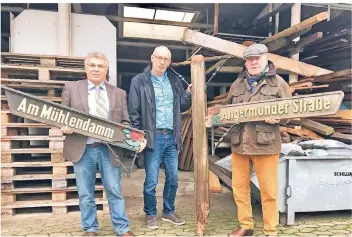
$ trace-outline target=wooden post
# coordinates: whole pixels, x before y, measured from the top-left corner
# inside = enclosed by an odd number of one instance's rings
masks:
[[[269,7],[269,13],[272,12],[273,8],[274,3],[273,5],[273,3],[268,3]],[[269,37],[272,36],[272,30],[270,29],[272,29],[270,26],[269,34],[268,35]],[[271,23],[273,19],[272,17],[269,17],[269,23]]]
[[[192,120],[198,122],[192,123],[193,129],[193,146],[194,168],[195,180],[196,202],[197,231],[198,236],[203,236],[205,229],[205,223],[207,222],[209,211],[209,180],[208,153],[207,134],[205,121],[206,111],[205,83],[205,66],[204,57],[201,55],[196,55],[191,58],[191,70],[192,92]]]
[[[215,3],[214,18],[214,35],[218,34],[218,30],[219,24],[218,25],[219,15],[219,3]]]
[[[301,19],[301,3],[296,3],[292,6],[291,11],[291,26],[295,25],[299,23],[300,23]],[[297,82],[298,80],[298,74],[289,74],[289,83]],[[298,53],[291,56],[291,59],[296,60],[298,61],[299,59],[299,53]],[[299,40],[299,37],[296,39]]]
[[[275,33],[276,35],[279,31],[279,23],[280,13],[277,13],[275,16]]]

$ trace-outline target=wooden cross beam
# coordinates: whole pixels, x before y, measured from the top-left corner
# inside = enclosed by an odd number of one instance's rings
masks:
[[[196,31],[188,29],[185,29],[183,34],[182,41],[195,45],[197,45],[220,52],[233,56],[237,58],[242,58],[244,51],[247,47],[243,45],[233,42],[225,40],[215,37]],[[281,56],[270,53],[268,53],[268,59],[273,62],[276,67],[285,71],[291,72],[308,77],[321,75],[325,74],[332,73],[332,71],[328,70],[308,64],[304,63]]]

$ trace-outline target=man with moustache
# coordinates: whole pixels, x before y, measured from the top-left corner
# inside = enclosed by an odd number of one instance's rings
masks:
[[[279,155],[281,148],[281,140],[279,126],[283,121],[272,119],[268,119],[264,121],[243,123],[235,125],[231,131],[232,167],[232,186],[234,198],[237,206],[238,220],[241,226],[233,231],[229,236],[249,236],[253,235],[254,224],[253,220],[250,193],[250,188],[251,166],[253,164],[257,175],[261,191],[262,208],[264,225],[264,234],[267,236],[277,236],[277,227],[279,222],[278,201],[278,167]],[[292,96],[288,85],[276,72],[276,68],[272,62],[268,61],[267,54],[268,50],[266,46],[262,44],[253,44],[244,51],[245,67],[231,87],[226,100],[226,104],[235,104],[258,101],[268,100],[278,98],[286,98]]]
[[[149,229],[157,229],[158,227],[156,216],[157,212],[157,203],[155,195],[155,190],[158,183],[159,169],[161,162],[165,169],[165,184],[163,192],[163,209],[162,220],[178,225],[182,225],[186,222],[176,215],[174,203],[178,186],[178,156],[181,146],[181,112],[190,108],[191,104],[191,84],[185,91],[180,79],[171,71],[168,68],[171,62],[171,52],[167,47],[163,46],[156,47],[151,57],[151,66],[146,67],[144,71],[133,78],[131,82],[128,103],[128,108],[132,126],[145,131],[147,143],[147,147],[143,153],[145,170],[146,174],[143,193],[144,195],[144,211],[146,214],[146,224]]]
[[[101,177],[107,196],[113,229],[118,236],[135,236],[129,229],[129,221],[126,215],[125,208],[125,202],[121,192],[121,168],[119,163],[116,159],[123,159],[123,149],[112,145],[110,149],[103,141],[75,133],[67,126],[60,129],[66,136],[64,143],[64,149],[63,153],[66,160],[72,161],[74,169],[79,197],[79,205],[81,213],[81,225],[84,232],[84,236],[97,236],[98,226],[94,193],[97,166],[100,172]],[[87,79],[73,82],[67,82],[62,93],[62,104],[66,105],[75,109],[119,123],[129,125],[130,123],[127,107],[126,92],[106,82],[109,63],[105,55],[98,52],[91,52],[86,58],[84,62]],[[139,151],[143,150],[145,146],[145,142],[141,144]]]

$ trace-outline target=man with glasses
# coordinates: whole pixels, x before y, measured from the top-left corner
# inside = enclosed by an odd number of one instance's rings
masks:
[[[65,159],[73,162],[73,164],[79,198],[79,205],[81,213],[81,225],[84,232],[84,236],[97,236],[98,226],[94,193],[97,166],[100,172],[102,181],[106,192],[114,231],[120,236],[135,236],[129,229],[129,221],[125,212],[125,202],[121,192],[120,180],[121,178],[121,170],[120,165],[117,159],[123,158],[123,150],[115,146],[108,147],[107,144],[100,140],[75,133],[68,126],[61,129],[66,136],[64,144],[64,155]],[[62,104],[66,105],[75,109],[106,119],[111,120],[117,123],[130,124],[127,108],[126,92],[107,83],[108,61],[104,54],[93,52],[88,55],[85,60],[85,71],[88,79],[72,82],[67,82],[62,93]],[[144,149],[146,143],[142,143],[139,151]]]
[[[165,182],[163,194],[163,209],[162,220],[178,225],[182,225],[186,222],[176,215],[174,203],[178,186],[178,156],[181,146],[181,112],[190,108],[191,104],[191,84],[185,91],[180,79],[172,72],[168,70],[171,60],[171,52],[167,47],[163,46],[156,47],[151,57],[151,66],[146,67],[144,71],[133,78],[131,82],[128,103],[128,109],[132,126],[138,129],[144,130],[147,143],[145,152],[143,152],[145,170],[146,174],[143,193],[144,195],[144,211],[146,214],[146,223],[148,228],[153,229],[158,229],[156,216],[157,212],[157,203],[155,195],[158,182],[159,168],[162,162],[165,169]]]

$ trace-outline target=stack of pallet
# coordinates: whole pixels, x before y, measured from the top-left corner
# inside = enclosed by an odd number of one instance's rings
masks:
[[[53,128],[45,124],[39,123],[13,115],[9,111],[6,97],[2,90],[1,101],[1,154],[2,171],[1,176],[1,201],[2,217],[23,214],[40,214],[44,213],[57,214],[63,214],[79,210],[79,202],[72,162],[65,162],[63,155],[63,145],[64,137],[58,128]],[[1,84],[57,103],[61,103],[61,93],[64,83],[68,81],[80,80],[84,78],[83,58],[1,53]],[[96,201],[98,210],[109,210],[99,174],[97,174],[96,189]]]

